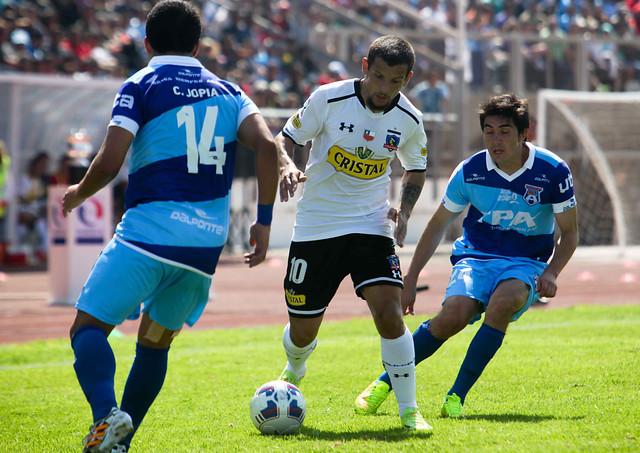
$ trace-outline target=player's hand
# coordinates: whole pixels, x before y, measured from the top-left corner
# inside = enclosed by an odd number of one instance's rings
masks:
[[[403,247],[405,238],[407,233],[408,217],[406,213],[401,210],[392,207],[389,210],[387,217],[392,220],[395,224],[395,228],[394,237],[398,246]]]
[[[539,297],[546,297],[550,298],[555,297],[557,290],[557,285],[556,276],[552,272],[547,269],[542,274],[538,279],[536,287],[536,292],[539,293]]]
[[[78,196],[78,184],[70,186],[63,197],[62,202],[63,214],[65,217],[74,209],[79,206],[83,203],[85,199]]]
[[[401,294],[401,302],[402,310],[404,315],[414,315],[414,307],[416,296],[417,280],[410,278],[405,277],[404,282],[404,287]]]
[[[280,190],[280,200],[284,203],[294,196],[298,186],[298,183],[306,181],[307,177],[302,171],[298,169],[294,163],[289,158],[289,161],[283,165],[281,165],[280,174],[280,182],[279,186]]]
[[[245,264],[248,264],[250,268],[257,266],[265,260],[269,244],[270,227],[256,222],[250,228],[249,246],[254,247],[254,250],[244,255]]]

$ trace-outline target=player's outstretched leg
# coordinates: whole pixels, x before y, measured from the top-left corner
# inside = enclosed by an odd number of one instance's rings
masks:
[[[480,376],[489,362],[500,347],[504,338],[505,333],[488,325],[483,323],[471,342],[464,360],[454,383],[452,387],[445,398],[445,401],[441,409],[441,415],[444,417],[460,417],[462,414],[462,408],[467,394]]]

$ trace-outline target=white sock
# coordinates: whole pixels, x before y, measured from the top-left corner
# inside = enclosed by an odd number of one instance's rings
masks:
[[[416,398],[415,373],[415,356],[413,340],[411,333],[405,325],[405,333],[400,337],[393,339],[386,339],[381,337],[381,355],[384,366],[389,375],[398,404],[400,417],[407,407],[417,407]]]
[[[284,329],[283,336],[283,344],[288,360],[286,368],[299,378],[305,375],[306,371],[306,362],[316,347],[317,345],[317,338],[312,341],[309,345],[302,347],[297,347],[292,341],[290,337],[290,326],[288,322]]]

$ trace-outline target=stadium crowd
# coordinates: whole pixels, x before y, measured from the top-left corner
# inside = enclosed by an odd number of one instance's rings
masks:
[[[337,62],[333,71],[323,70],[326,66],[305,43],[305,37],[311,27],[346,22],[326,9],[313,8],[313,13],[301,18],[291,10],[312,10],[311,1],[302,0],[293,4],[286,0],[243,0],[234,2],[234,9],[230,10],[211,0],[195,1],[201,7],[206,29],[199,56],[206,67],[221,77],[237,82],[260,106],[291,107],[298,106],[316,85],[348,76],[346,69]],[[29,72],[70,75],[76,77],[128,77],[147,63],[143,45],[145,18],[153,3],[133,0],[29,0],[19,1],[2,0],[0,19],[0,71]],[[508,58],[508,41],[477,39],[502,33],[521,33],[542,37],[562,37],[573,35],[606,39],[640,37],[640,0],[611,1],[606,0],[469,0],[466,15],[469,31],[470,64],[472,73],[471,87],[485,86],[483,64],[493,67],[498,74]],[[403,14],[383,1],[349,0],[332,0],[336,9],[342,8],[368,22],[394,29],[404,28],[429,31],[428,21],[456,26],[455,0],[406,0],[406,6],[415,9],[414,15]],[[620,47],[614,39],[589,45],[592,78],[592,89],[621,90],[639,89],[640,57],[638,47]],[[523,47],[533,89],[544,86],[545,57],[549,52],[553,59],[555,88],[566,88],[571,77],[571,47],[558,43],[547,45],[535,42]]]

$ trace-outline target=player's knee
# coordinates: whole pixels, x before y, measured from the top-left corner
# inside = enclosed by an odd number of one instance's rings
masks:
[[[430,328],[432,335],[440,339],[445,340],[453,336],[465,328],[469,324],[469,319],[463,317],[458,313],[450,311],[443,311],[430,320]]]
[[[380,335],[385,338],[396,338],[404,334],[405,326],[400,306],[396,303],[389,303],[376,310],[372,311],[373,318]]]
[[[512,294],[494,294],[489,303],[486,310],[486,316],[503,318],[508,319],[525,305],[526,301],[526,297],[518,297]]]
[[[158,323],[152,321],[149,323],[145,323],[145,326],[141,325],[140,330],[138,333],[138,343],[149,348],[162,349],[168,348],[175,337],[179,334],[181,330],[171,330],[166,328]]]
[[[296,322],[291,319],[289,326],[289,336],[292,343],[297,347],[305,347],[311,344],[317,336],[318,328],[315,323],[309,322]]]

